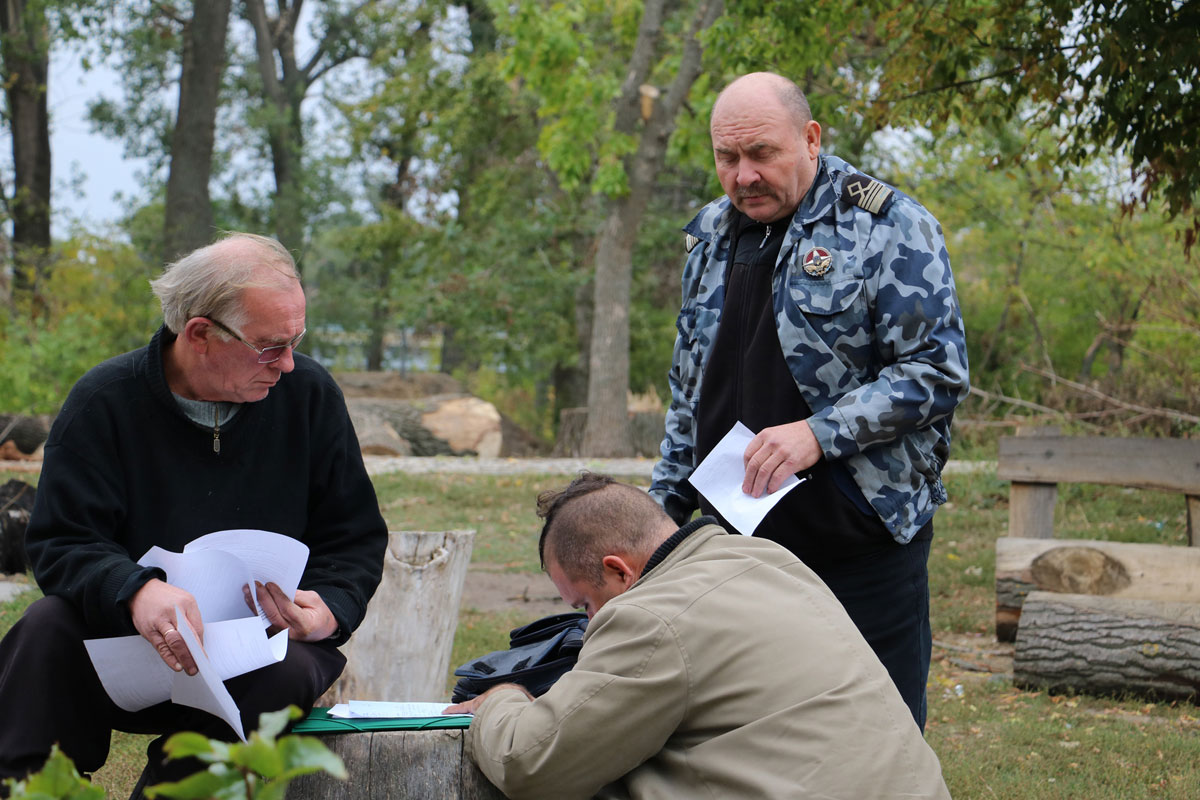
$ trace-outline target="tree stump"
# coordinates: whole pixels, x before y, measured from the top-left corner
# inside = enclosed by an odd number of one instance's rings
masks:
[[[1068,689],[1093,694],[1132,693],[1158,699],[1195,699],[1200,691],[1200,604],[1034,591],[1025,600],[1014,656],[1014,684],[1024,688]]]
[[[345,672],[316,705],[328,707],[347,700],[432,701],[447,697],[446,686],[463,585],[470,560],[475,531],[467,530],[438,532],[390,531],[382,580],[369,606],[365,619],[342,650],[348,661]]]
[[[664,411],[638,411],[629,413],[630,434],[635,456],[652,458],[659,456],[659,449],[664,433]],[[588,410],[585,406],[578,408],[565,408],[560,412],[558,437],[551,455],[555,457],[574,458],[590,456],[582,451],[583,434],[586,427]]]
[[[1010,642],[1016,640],[1024,599],[1029,593],[1038,590],[1077,594],[1100,595],[1180,602],[1200,603],[1200,550],[1167,545],[1113,542],[1094,540],[1065,540],[1001,537],[996,539],[996,635],[998,640]]]
[[[340,781],[325,774],[303,776],[290,785],[287,795],[289,800],[469,800],[503,800],[504,796],[464,753],[464,731],[452,729],[417,731],[382,731],[319,735],[320,739],[343,760],[349,775],[349,781]]]

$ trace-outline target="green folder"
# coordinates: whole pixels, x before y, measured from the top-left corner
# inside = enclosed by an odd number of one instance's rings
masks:
[[[438,729],[465,729],[469,727],[472,718],[464,716],[451,716],[388,718],[352,718],[330,717],[327,708],[313,708],[309,714],[292,728],[290,732],[300,734],[330,733]]]

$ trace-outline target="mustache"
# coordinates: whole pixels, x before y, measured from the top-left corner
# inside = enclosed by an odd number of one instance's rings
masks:
[[[750,196],[761,196],[776,197],[774,190],[769,185],[764,182],[759,181],[744,187],[738,187],[735,194],[735,199],[744,199]]]

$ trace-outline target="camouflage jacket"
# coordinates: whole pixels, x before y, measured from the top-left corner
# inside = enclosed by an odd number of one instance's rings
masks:
[[[940,473],[948,457],[953,409],[968,393],[968,368],[962,319],[941,227],[935,218],[916,201],[859,172],[841,159],[823,154],[814,183],[790,221],[773,275],[774,308],[779,339],[787,364],[813,415],[807,420],[826,458],[841,460],[897,542],[907,542],[946,499]],[[695,423],[705,369],[721,320],[731,221],[735,212],[726,196],[706,206],[686,227],[688,254],[682,278],[682,303],[671,371],[671,403],[650,491],[677,521],[688,517],[699,501],[687,479],[694,467]]]

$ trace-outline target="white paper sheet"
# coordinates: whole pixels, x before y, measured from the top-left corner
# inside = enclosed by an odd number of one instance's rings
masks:
[[[206,711],[226,721],[242,741],[246,741],[239,709],[214,668],[181,609],[176,606],[176,619],[180,621],[178,629],[195,661],[198,670],[196,675],[190,676],[183,672],[174,673],[170,696],[172,702]]]
[[[117,706],[132,712],[169,700],[210,711],[227,720],[242,736],[236,705],[230,713],[222,681],[285,659],[288,643],[286,629],[268,638],[266,632],[267,622],[260,609],[253,610],[246,604],[243,586],[274,581],[289,597],[295,594],[309,553],[307,546],[288,536],[259,530],[246,529],[221,531],[203,536],[186,545],[182,554],[151,547],[138,563],[162,568],[167,574],[167,582],[189,591],[195,597],[204,625],[204,650],[178,607],[175,626],[182,632],[198,665],[204,659],[204,676],[187,676],[169,669],[149,642],[139,635],[88,640],[84,644],[105,690]]]
[[[172,682],[176,673],[165,664],[155,649],[141,635],[85,640],[85,647],[108,695],[122,709],[133,712],[171,699]],[[287,655],[287,631],[281,631],[268,640],[256,617],[249,616],[241,619],[212,623],[204,627],[207,657],[218,677],[222,681],[282,660]]]
[[[755,434],[738,421],[692,473],[688,480],[739,533],[752,535],[767,513],[790,491],[802,481],[794,475],[789,476],[778,490],[758,498],[743,493],[742,486],[745,475],[744,453]]]
[[[418,718],[441,717],[471,717],[464,714],[442,714],[443,709],[451,704],[447,702],[395,702],[350,700],[348,703],[335,705],[327,715],[345,718]]]

